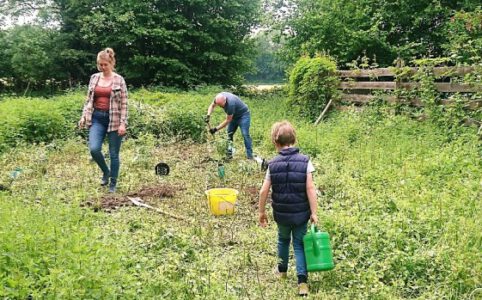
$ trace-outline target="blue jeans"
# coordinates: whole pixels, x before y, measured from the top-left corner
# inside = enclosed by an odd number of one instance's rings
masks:
[[[295,257],[296,262],[296,266],[297,276],[302,275],[307,276],[307,272],[305,256],[304,251],[303,238],[307,231],[307,223],[297,226],[289,226],[278,224],[278,253],[279,263],[278,267],[281,272],[285,272],[288,268],[289,256],[289,248],[291,237],[293,238],[293,246]]]
[[[233,136],[239,126],[244,140],[244,144],[246,149],[246,156],[248,159],[253,158],[252,149],[252,141],[249,133],[250,123],[251,118],[249,112],[240,117],[232,120],[228,125],[227,129],[228,137],[229,141],[233,142]],[[228,156],[232,156],[232,152],[228,147],[228,153],[227,151]]]
[[[119,173],[120,163],[119,155],[122,139],[122,137],[118,135],[118,131],[107,132],[109,121],[109,112],[94,110],[92,117],[92,125],[89,130],[89,149],[92,157],[104,174],[104,178],[110,177],[115,186],[115,184]],[[102,153],[102,145],[106,134],[108,138],[110,162],[110,172],[105,160],[104,156]]]

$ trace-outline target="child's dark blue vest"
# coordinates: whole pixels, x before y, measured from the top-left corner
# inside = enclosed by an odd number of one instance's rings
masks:
[[[308,221],[311,213],[306,190],[307,168],[309,159],[306,155],[300,154],[298,148],[291,147],[281,150],[278,155],[269,162],[269,169],[272,187],[272,204],[275,221],[283,225],[300,225]]]

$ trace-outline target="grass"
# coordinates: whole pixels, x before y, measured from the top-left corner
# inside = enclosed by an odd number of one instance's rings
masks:
[[[189,221],[181,221],[146,209],[128,206],[108,212],[93,209],[107,192],[97,184],[101,174],[90,160],[83,138],[78,137],[35,146],[27,145],[7,149],[0,156],[0,183],[8,185],[11,173],[18,166],[23,170],[10,187],[11,191],[0,192],[0,297],[16,299],[29,297],[54,299],[103,298],[180,299],[292,299],[296,292],[295,269],[290,267],[288,281],[277,282],[271,272],[276,262],[276,228],[272,220],[267,230],[257,226],[257,193],[264,175],[255,164],[245,160],[241,135],[235,135],[236,158],[226,165],[226,183],[217,178],[215,163],[206,161],[206,157],[218,155],[209,143],[171,142],[144,133],[137,139],[127,139],[122,147],[119,196],[138,191],[146,186],[165,185],[176,190],[174,197],[143,197],[144,201],[163,210],[185,217]],[[319,190],[319,225],[331,234],[336,268],[331,272],[310,274],[311,299],[461,299],[479,296],[477,290],[481,285],[481,223],[482,171],[480,157],[481,144],[470,129],[462,129],[455,138],[447,139],[444,131],[428,122],[418,122],[405,117],[388,114],[383,106],[362,111],[333,112],[325,122],[315,127],[297,118],[290,110],[283,95],[245,97],[252,112],[252,134],[255,151],[263,157],[273,157],[275,153],[269,141],[269,128],[275,120],[288,119],[296,126],[301,150],[310,155],[316,168],[315,182]],[[215,93],[211,90],[185,93],[142,91],[132,93],[132,98],[169,110],[178,109],[179,103],[202,116]],[[210,215],[204,193],[206,189],[224,185],[240,190],[236,212],[234,216],[214,217]],[[172,170],[168,177],[156,177],[153,166],[160,161],[168,163]],[[217,110],[213,121],[221,121],[224,115]]]

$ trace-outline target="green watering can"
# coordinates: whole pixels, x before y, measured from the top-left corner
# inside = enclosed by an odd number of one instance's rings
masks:
[[[330,243],[330,238],[328,233],[319,231],[314,224],[311,224],[311,228],[303,238],[304,246],[304,250],[306,261],[307,268],[308,272],[327,271],[333,269],[334,265],[331,246]]]

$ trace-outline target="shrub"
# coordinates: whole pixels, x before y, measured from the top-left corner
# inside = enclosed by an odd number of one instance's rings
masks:
[[[77,123],[81,116],[85,94],[76,92],[49,99],[33,98],[24,98],[6,99],[0,102],[0,145],[0,152],[24,142],[29,143],[48,143],[54,140],[80,135],[86,139],[87,130],[77,130]],[[128,135],[134,139],[144,133],[148,133],[164,140],[184,140],[189,139],[196,142],[201,142],[205,140],[205,125],[199,112],[200,107],[205,105],[193,97],[187,101],[183,101],[182,106],[178,106],[181,98],[178,94],[171,94],[155,92],[151,94],[141,89],[138,93],[134,93],[133,99],[144,99],[153,104],[142,103],[131,99],[129,103],[129,116]],[[184,93],[182,97],[191,98],[189,94]]]
[[[445,26],[449,42],[443,45],[448,55],[458,63],[469,64],[478,64],[482,61],[482,57],[480,49],[482,48],[482,40],[480,37],[482,34],[482,18],[480,17],[482,14],[482,8],[480,7],[472,12],[458,11]]]
[[[198,113],[191,111],[186,111],[181,108],[177,109],[172,109],[168,110],[162,124],[161,129],[162,127],[161,133],[166,137],[171,137],[177,140],[184,140],[188,139],[192,140],[196,142],[201,142],[205,140],[205,124],[203,120]]]
[[[289,89],[290,101],[298,110],[301,115],[314,121],[331,98],[336,98],[338,93],[337,89],[340,81],[336,75],[336,64],[333,59],[327,56],[317,56],[313,58],[304,56],[300,58],[291,71],[289,81]]]
[[[39,143],[43,142],[47,143],[57,138],[63,138],[74,135],[76,120],[71,119],[74,114],[79,116],[79,113],[73,113],[68,110],[76,110],[76,106],[71,104],[73,100],[69,100],[68,104],[59,101],[55,101],[40,99],[33,99],[23,98],[25,99],[6,100],[1,102],[0,109],[0,113],[3,117],[0,121],[0,150],[13,146],[21,142],[35,143]]]
[[[142,103],[131,101],[129,104],[128,134],[131,138],[137,138],[144,133],[148,133],[152,134],[158,138],[161,134],[161,123],[162,125],[161,117],[163,113],[161,108]]]

